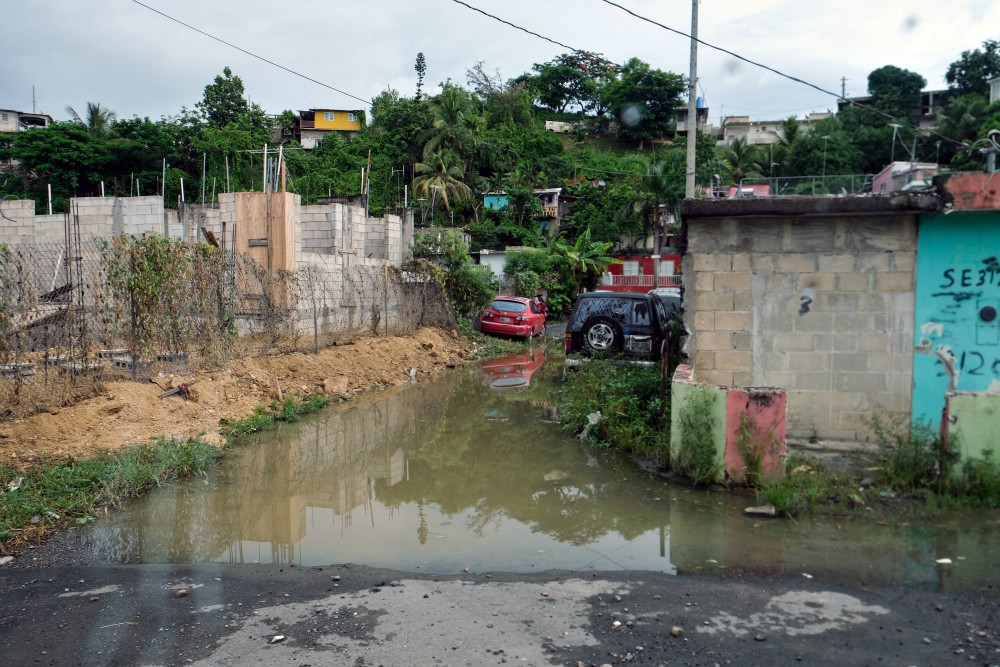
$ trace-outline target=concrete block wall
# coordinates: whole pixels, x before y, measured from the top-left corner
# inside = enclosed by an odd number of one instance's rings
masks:
[[[303,252],[329,254],[334,252],[336,243],[337,215],[337,205],[314,205],[301,207],[300,223],[299,227],[301,234],[301,244]]]
[[[689,350],[700,382],[729,386],[783,387],[788,389],[788,438],[863,441],[870,437],[867,421],[877,409],[895,414],[909,414],[912,386],[912,355],[917,218],[911,214],[797,218],[721,218],[688,220],[688,251],[684,264],[686,326],[693,332]]]
[[[4,214],[0,219],[0,243],[15,245],[30,241],[34,231],[35,217],[34,202],[29,200],[0,200],[0,210]]]

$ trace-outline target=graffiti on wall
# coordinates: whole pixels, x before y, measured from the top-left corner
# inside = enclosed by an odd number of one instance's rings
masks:
[[[1000,323],[997,318],[1000,307],[1000,257],[996,250],[1000,245],[1000,225],[993,224],[994,214],[988,221],[982,216],[968,216],[962,219],[937,217],[922,220],[918,245],[913,406],[913,421],[939,422],[947,394],[966,391],[1000,393]]]

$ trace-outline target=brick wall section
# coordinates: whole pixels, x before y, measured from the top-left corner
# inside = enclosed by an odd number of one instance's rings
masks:
[[[741,217],[688,218],[688,251],[684,265],[686,326],[693,332],[690,348],[699,382],[731,386],[782,387],[788,390],[788,437],[794,439],[817,437],[824,440],[861,441],[870,437],[867,421],[876,409],[908,415],[911,401],[917,215],[908,214],[793,217],[789,218]]]

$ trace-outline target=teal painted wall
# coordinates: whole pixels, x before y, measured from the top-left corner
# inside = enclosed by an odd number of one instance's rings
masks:
[[[927,422],[939,426],[950,381],[955,391],[1000,393],[1000,246],[1000,210],[926,214],[921,218],[918,236],[915,323],[914,385],[912,411],[913,423]]]
[[[484,195],[484,208],[498,210],[508,206],[508,200],[507,195],[503,194],[498,195]]]

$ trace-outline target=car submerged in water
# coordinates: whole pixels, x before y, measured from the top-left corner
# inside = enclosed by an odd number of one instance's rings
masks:
[[[480,331],[488,334],[517,337],[525,339],[529,339],[536,335],[544,334],[546,316],[539,304],[535,300],[522,297],[500,295],[495,298],[480,318]]]
[[[567,354],[579,353],[593,357],[605,357],[620,356],[638,359],[657,361],[661,358],[670,320],[674,317],[679,317],[679,297],[676,314],[668,313],[664,299],[655,294],[606,291],[581,293],[574,304],[567,324],[565,336],[565,350]]]

